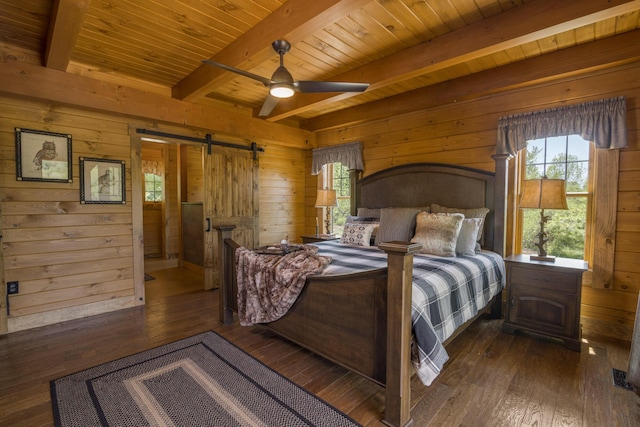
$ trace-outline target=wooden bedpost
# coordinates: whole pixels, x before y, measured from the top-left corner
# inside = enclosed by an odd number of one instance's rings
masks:
[[[235,275],[233,269],[235,264],[234,251],[230,249],[226,243],[226,240],[230,240],[232,236],[232,230],[236,228],[234,224],[214,227],[218,232],[218,252],[219,290],[219,322],[222,324],[230,324],[233,320],[233,313],[232,306],[229,302],[229,298],[234,298],[233,291],[233,283]]]
[[[387,356],[384,424],[397,427],[403,427],[411,423],[410,405],[411,401],[410,391],[411,371],[411,307],[413,255],[421,249],[422,245],[417,243],[392,241],[379,244],[379,248],[385,250],[388,255],[387,312]]]

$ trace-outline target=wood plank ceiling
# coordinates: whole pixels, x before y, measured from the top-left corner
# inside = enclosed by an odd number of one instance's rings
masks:
[[[562,75],[639,60],[640,56],[640,0],[373,0],[181,0],[53,0],[0,0],[0,50],[4,59],[38,63],[51,68],[141,88],[191,102],[211,104],[256,115],[269,91],[260,82],[201,63],[205,58],[269,78],[278,65],[278,57],[270,46],[273,40],[286,39],[293,45],[284,63],[296,80],[319,80],[369,82],[372,86],[362,94],[299,94],[280,102],[266,120],[280,121],[313,130],[335,127],[359,120],[431,105],[428,100],[444,94],[444,84],[458,89],[437,102],[456,102],[473,92],[478,95]],[[615,49],[605,58],[592,58],[581,46],[616,38],[613,46],[628,46],[620,51]],[[491,70],[514,70],[500,79],[486,77]],[[538,58],[554,58],[546,62],[533,62]],[[526,64],[526,72],[517,68],[519,64]]]

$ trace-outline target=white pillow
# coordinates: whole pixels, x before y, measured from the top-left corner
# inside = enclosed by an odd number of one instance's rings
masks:
[[[420,243],[424,246],[420,252],[437,256],[456,257],[456,245],[462,223],[464,219],[464,215],[457,213],[451,214],[445,213],[433,214],[435,213],[420,212],[416,218],[416,232],[411,241],[415,243]]]
[[[482,218],[465,218],[462,223],[460,231],[456,243],[456,255],[474,255],[477,243],[476,241],[478,230],[481,226],[482,222]]]
[[[370,246],[371,235],[376,224],[354,223],[348,223],[344,225],[343,233],[340,240],[340,243],[357,246]]]

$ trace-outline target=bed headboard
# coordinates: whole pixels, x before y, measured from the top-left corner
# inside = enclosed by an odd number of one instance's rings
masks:
[[[398,207],[413,207],[428,206],[433,203],[449,207],[467,208],[488,207],[490,211],[485,220],[484,233],[484,247],[488,249],[494,249],[495,205],[495,182],[494,173],[460,166],[431,163],[418,163],[394,167],[378,172],[356,181],[356,206],[371,208]]]

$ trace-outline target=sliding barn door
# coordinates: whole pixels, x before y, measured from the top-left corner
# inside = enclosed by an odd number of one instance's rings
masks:
[[[211,154],[207,154],[205,147],[204,174],[204,192],[203,207],[205,226],[205,245],[204,256],[205,278],[205,289],[219,288],[218,269],[218,232],[214,227],[222,225],[235,225],[232,238],[239,244],[249,248],[254,248],[258,240],[258,216],[259,212],[258,181],[258,160],[253,159],[253,152],[244,150],[225,148],[213,146]]]

